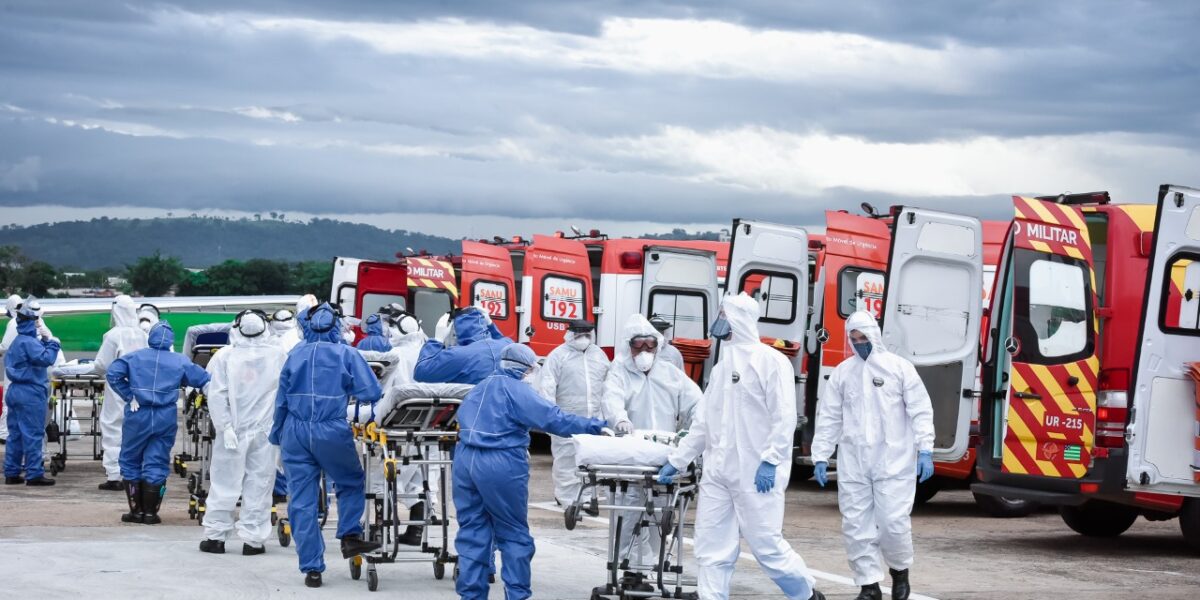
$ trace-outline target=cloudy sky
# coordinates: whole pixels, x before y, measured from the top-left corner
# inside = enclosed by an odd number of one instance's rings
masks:
[[[674,225],[713,226],[739,216],[820,225],[823,209],[901,203],[1000,217],[1012,214],[1007,195],[1107,189],[1124,201],[1151,201],[1160,182],[1200,185],[1200,57],[1195,41],[1200,3],[1087,0],[897,1],[704,0],[532,1],[246,0],[107,1],[0,0],[0,222],[28,223],[84,216],[244,211],[334,216],[453,235],[578,224],[631,232]]]

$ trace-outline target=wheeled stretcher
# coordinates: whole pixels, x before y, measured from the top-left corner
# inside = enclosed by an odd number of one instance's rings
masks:
[[[591,599],[674,598],[697,599],[694,579],[685,580],[683,567],[684,526],[690,506],[694,502],[697,490],[697,475],[694,468],[679,474],[668,484],[657,483],[658,466],[586,464],[578,467],[582,488],[578,499],[566,509],[564,517],[567,529],[572,531],[580,521],[584,505],[588,504],[592,511],[608,511],[609,517],[607,568],[607,582],[592,589]],[[657,555],[640,561],[630,556],[634,544],[622,538],[623,525],[631,519],[636,520],[632,535],[646,532],[659,541]],[[639,498],[639,504],[621,503],[626,498]],[[600,500],[602,490],[607,490],[607,504]]]
[[[174,457],[173,469],[179,476],[187,479],[188,497],[188,513],[190,518],[196,520],[198,525],[203,525],[212,453],[212,445],[216,435],[209,414],[207,400],[201,390],[193,389],[186,391],[182,412],[184,420],[184,430],[185,438],[182,452]],[[204,369],[214,354],[229,343],[230,322],[190,326],[186,333],[182,353],[198,366]]]
[[[58,443],[58,452],[46,452],[50,457],[49,469],[54,476],[65,469],[68,456],[68,438],[80,436],[92,437],[92,460],[101,460],[103,451],[100,444],[99,415],[103,399],[104,377],[91,373],[93,366],[89,363],[61,365],[52,370],[52,395],[51,399],[52,425],[48,426],[48,433],[53,429],[57,439],[50,435],[46,438],[47,445]],[[83,413],[82,408],[87,410],[86,416],[77,416]]]
[[[457,563],[457,557],[451,553],[449,522],[451,468],[457,436],[457,409],[472,386],[456,384],[423,384],[413,383],[392,388],[374,409],[365,405],[352,408],[352,426],[359,444],[366,478],[368,506],[364,516],[365,537],[382,545],[379,551],[350,559],[351,578],[359,579],[366,562],[368,590],[378,590],[377,563],[431,562],[435,579],[444,579],[447,565]],[[419,545],[403,545],[400,538],[409,526],[420,526],[422,531]],[[400,504],[410,506],[418,502],[425,503],[424,518],[414,519]]]

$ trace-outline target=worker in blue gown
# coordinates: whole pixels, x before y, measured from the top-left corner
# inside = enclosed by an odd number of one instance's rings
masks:
[[[357,342],[356,348],[363,351],[384,352],[391,351],[392,347],[384,324],[383,315],[375,313],[368,316],[363,322],[363,329],[366,336]]]
[[[479,308],[471,307],[459,311],[453,318],[453,331],[457,340],[455,345],[449,346],[441,335],[427,341],[420,352],[414,374],[415,381],[429,383],[452,383],[477,384],[493,373],[499,364],[501,350],[513,342],[502,335]]]
[[[9,485],[22,484],[29,486],[52,486],[56,480],[44,476],[43,447],[50,389],[47,368],[54,364],[61,348],[58,340],[38,332],[39,304],[35,298],[30,297],[20,303],[15,312],[17,335],[10,345],[4,358],[6,372],[9,383],[5,399],[9,434],[4,462],[5,483]]]
[[[530,563],[536,549],[527,522],[529,465],[527,450],[530,441],[529,430],[536,429],[562,437],[584,433],[599,434],[607,422],[566,413],[536,392],[527,381],[536,375],[537,357],[529,347],[522,344],[511,344],[502,349],[500,366],[465,397],[457,413],[460,429],[453,464],[453,494],[459,525],[455,543],[461,569],[455,588],[462,600],[487,600],[489,591],[488,566],[493,538],[500,551],[503,564],[502,578],[508,600],[522,600],[532,596]]]
[[[320,587],[324,569],[324,544],[318,519],[319,478],[323,471],[333,483],[337,498],[338,522],[336,537],[340,539],[343,558],[348,558],[378,549],[380,545],[363,539],[362,518],[365,506],[364,474],[346,417],[346,408],[351,396],[365,404],[375,404],[382,395],[380,385],[366,361],[356,349],[342,342],[338,315],[327,302],[310,309],[301,321],[305,340],[291,351],[280,376],[274,421],[268,441],[279,446],[288,481],[288,513],[301,569],[308,587]]]

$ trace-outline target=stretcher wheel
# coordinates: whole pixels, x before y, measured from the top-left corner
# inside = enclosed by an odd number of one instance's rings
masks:
[[[196,493],[197,487],[197,480],[194,474],[189,476],[188,477],[188,481],[187,488],[189,492],[193,494]]]
[[[272,526],[277,526],[279,520],[278,515],[273,505],[271,515],[270,522]]]
[[[443,580],[445,576],[445,564],[439,560],[433,563],[433,570],[434,576],[436,580]]]
[[[456,564],[452,573],[452,580],[456,582],[458,580],[459,576],[459,566]]]
[[[282,548],[283,547],[289,547],[291,540],[290,529],[290,525],[287,519],[284,518],[279,520],[279,524],[277,530],[278,540]]]
[[[362,573],[362,560],[361,556],[356,556],[349,559],[350,575],[353,580],[360,580]]]
[[[373,592],[378,590],[379,581],[378,576],[376,571],[370,570],[372,571],[368,571],[367,576],[368,590]]]
[[[390,482],[394,482],[396,478],[396,466],[394,462],[389,461],[384,464],[384,473],[386,481]]]
[[[579,520],[580,506],[577,504],[569,505],[564,512],[564,523],[567,530],[570,531],[574,530]]]

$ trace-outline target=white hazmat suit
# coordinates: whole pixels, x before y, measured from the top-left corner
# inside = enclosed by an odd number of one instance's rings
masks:
[[[111,316],[111,329],[105,333],[94,363],[94,373],[103,377],[114,361],[137,350],[148,347],[147,333],[139,327],[138,307],[128,295],[120,295],[114,300]],[[103,466],[106,472],[108,489],[119,491],[123,489],[120,483],[122,479],[118,460],[120,455],[125,402],[117,392],[106,382],[104,390],[104,397],[99,420],[103,453]]]
[[[933,413],[930,398],[914,366],[908,360],[884,349],[878,324],[870,314],[860,311],[850,315],[845,324],[848,341],[853,330],[869,338],[871,349],[866,361],[854,352],[832,372],[819,402],[812,456],[814,462],[828,462],[837,446],[838,496],[848,557],[856,585],[863,586],[880,582],[884,575],[880,560],[896,571],[908,570],[913,560],[910,515],[914,500],[918,451],[931,451],[934,440]]]
[[[757,302],[745,294],[724,298],[721,309],[732,330],[732,336],[721,345],[720,360],[712,370],[709,384],[690,431],[670,457],[671,466],[681,471],[703,452],[704,474],[700,483],[695,528],[695,554],[698,565],[698,595],[704,599],[727,599],[740,548],[740,538],[744,538],[759,565],[790,600],[805,600],[823,597],[813,592],[813,580],[802,558],[791,548],[782,535],[785,493],[789,481],[794,432],[797,424],[794,370],[784,355],[760,342],[757,324],[759,313]],[[763,494],[756,490],[756,473],[764,462],[775,467],[774,486]]]
[[[230,345],[214,354],[207,366],[211,378],[207,388],[207,399],[211,419],[217,435],[212,447],[211,482],[204,522],[206,539],[224,542],[235,527],[233,512],[240,496],[242,500],[240,516],[236,524],[237,534],[247,545],[257,548],[272,534],[270,519],[278,449],[267,441],[272,426],[278,383],[287,355],[278,344],[273,343],[266,321],[256,313],[242,314],[239,326],[229,331]]]
[[[651,336],[657,340],[657,351],[661,353],[664,343],[662,335],[640,314],[634,314],[628,319],[616,348],[616,357],[605,381],[604,404],[609,424],[631,423],[634,430],[668,432],[676,432],[686,429],[691,425],[695,411],[702,398],[702,391],[682,370],[656,356],[648,371],[644,371],[636,365],[629,344],[633,338]],[[622,517],[620,558],[629,558],[631,565],[641,568],[656,562],[660,540],[658,533],[652,527],[643,528],[635,536],[635,529],[646,515],[626,511]],[[632,488],[618,497],[619,504],[634,506],[644,505],[645,501],[641,488]],[[667,502],[664,497],[659,499],[663,503]]]
[[[604,351],[591,342],[582,350],[575,346],[577,333],[569,330],[565,336],[564,343],[550,353],[540,370],[537,388],[540,394],[554,402],[565,412],[580,416],[599,418],[602,413],[606,377],[609,371],[610,363]],[[554,481],[554,495],[559,504],[565,506],[575,502],[579,495],[581,485],[575,460],[575,448],[571,439],[550,435],[553,460],[552,476]],[[577,336],[589,336],[594,340],[594,332],[588,331]]]
[[[269,324],[271,332],[270,338],[272,342],[281,347],[285,353],[290,352],[291,349],[301,341],[301,337],[294,314],[290,310],[283,309],[275,312]]]

